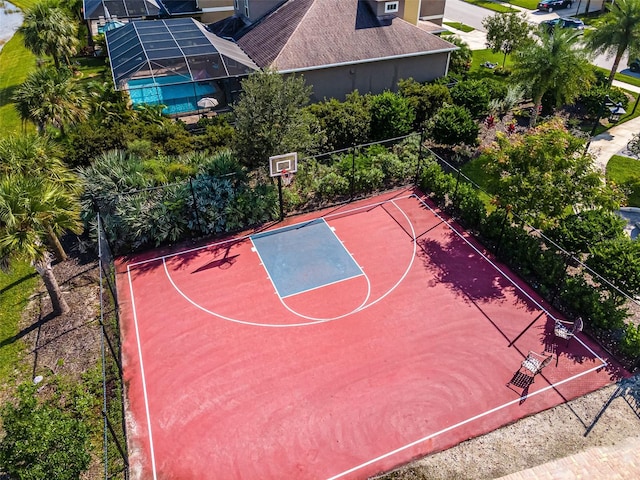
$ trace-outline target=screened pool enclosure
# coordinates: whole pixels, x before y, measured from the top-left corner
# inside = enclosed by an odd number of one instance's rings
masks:
[[[142,104],[153,105],[165,105],[164,113],[177,116],[199,111],[198,102],[204,98],[214,99],[219,106],[227,105],[231,100],[232,92],[239,89],[239,79],[258,69],[254,62],[234,43],[223,39],[206,30],[205,26],[191,18],[180,19],[133,21],[117,29],[106,32],[106,41],[115,87],[119,90],[127,90],[134,106]]]

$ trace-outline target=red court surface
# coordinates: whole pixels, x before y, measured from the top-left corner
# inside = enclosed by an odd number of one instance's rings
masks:
[[[526,391],[507,384],[529,350],[539,352],[553,348],[553,311],[547,311],[544,302],[504,266],[484,256],[479,245],[413,190],[403,190],[273,225],[272,229],[322,216],[363,271],[364,275],[280,299],[248,237],[238,237],[178,252],[154,252],[119,261],[118,276],[132,479],[362,479],[429,453],[438,451],[601,387],[627,374],[584,335],[555,345],[558,356]],[[507,346],[542,312],[542,316],[511,346]]]

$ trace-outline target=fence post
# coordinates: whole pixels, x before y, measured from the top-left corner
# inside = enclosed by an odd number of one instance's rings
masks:
[[[457,198],[457,194],[460,176],[461,172],[460,169],[457,169],[456,182],[453,195],[452,196],[452,205],[454,209],[456,208]]]
[[[281,175],[278,175],[277,178],[278,185],[279,205],[280,214],[279,217],[280,221],[284,220],[284,204],[283,199],[282,182]]]
[[[198,210],[198,206],[192,181],[192,177],[189,177],[189,181],[190,191],[191,193],[194,206],[194,212],[195,214],[197,227],[201,234],[205,233],[204,232],[200,223],[199,215]]]
[[[354,144],[353,148],[352,157],[351,173],[350,196],[350,200],[353,200],[355,195],[355,163],[357,148]]]
[[[498,256],[501,248],[502,240],[504,235],[504,231],[506,227],[506,223],[508,218],[509,212],[509,211],[506,207],[505,209],[505,213],[501,226],[500,234],[498,240],[496,247],[495,254],[497,256]]]
[[[422,159],[423,147],[425,131],[423,128],[420,132],[419,146],[415,177],[414,182],[414,186],[418,186],[420,180],[420,176],[422,164]]]

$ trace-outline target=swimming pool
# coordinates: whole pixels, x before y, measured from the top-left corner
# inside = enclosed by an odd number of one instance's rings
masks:
[[[163,114],[179,114],[193,112],[200,110],[197,103],[200,98],[214,95],[217,90],[211,83],[197,82],[184,82],[184,77],[178,76],[163,77],[140,79],[136,79],[128,81],[129,94],[134,107],[143,104],[162,104],[167,107],[163,110]]]

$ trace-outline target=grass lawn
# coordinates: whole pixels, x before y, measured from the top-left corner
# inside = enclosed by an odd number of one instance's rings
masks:
[[[24,346],[22,342],[13,338],[19,333],[19,324],[22,311],[25,307],[38,282],[38,277],[33,268],[27,263],[15,263],[9,273],[0,273],[0,385],[4,385],[13,377],[16,366],[22,364],[18,361]]]
[[[470,161],[461,167],[461,172],[478,185],[483,191],[478,192],[480,198],[483,202],[488,213],[494,210],[496,207],[491,201],[492,197],[486,192],[489,190],[488,186],[490,177],[483,168],[488,161],[487,158],[481,156]]]
[[[11,101],[16,88],[21,84],[32,70],[36,68],[36,57],[28,50],[23,45],[21,35],[17,34],[6,43],[0,53],[0,135],[4,136],[10,133],[19,131],[22,126],[20,118]]]
[[[627,113],[621,117],[619,121],[614,124],[609,122],[607,117],[608,111],[603,112],[603,116],[600,121],[600,124],[595,131],[595,135],[598,135],[617,125],[618,125],[637,117],[640,116],[640,108],[637,108],[633,113],[634,106],[639,94],[632,92],[626,91],[632,98],[629,103],[627,107]]]
[[[508,3],[524,8],[530,10],[537,10],[537,6],[539,2],[539,0],[510,0]]]
[[[464,0],[465,2],[484,8],[495,11],[501,13],[514,12],[518,13],[520,10],[505,6],[500,3],[493,2],[488,0]]]
[[[633,76],[628,75],[618,72],[614,76],[615,81],[616,80],[639,87],[640,87],[640,78]],[[600,67],[594,66],[595,69],[600,71],[608,77],[611,70]]]
[[[12,0],[9,2],[21,9],[23,12],[31,8],[41,0]]]
[[[607,180],[614,182],[618,185],[624,185],[629,187],[631,191],[628,196],[628,205],[634,207],[640,207],[640,160],[623,156],[615,155],[607,162],[606,175]]]
[[[466,33],[470,32],[474,30],[474,28],[465,24],[458,22],[444,22],[444,24],[458,30],[462,31]]]
[[[490,49],[486,49],[482,50],[472,50],[472,65],[468,74],[471,79],[480,79],[488,77],[507,83],[509,78],[508,76],[495,75],[495,69],[491,69],[481,66],[485,62],[490,62],[496,64],[501,67],[503,62],[504,54],[499,52],[494,54]],[[512,64],[510,56],[507,56],[505,65],[508,69]]]

